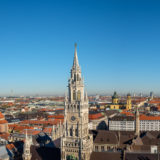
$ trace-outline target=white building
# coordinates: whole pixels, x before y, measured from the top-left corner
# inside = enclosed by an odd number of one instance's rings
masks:
[[[134,131],[135,129],[135,118],[132,116],[115,116],[109,119],[109,130],[120,131]],[[152,116],[140,115],[139,118],[139,127],[140,131],[160,131],[160,116]]]
[[[109,130],[118,131],[133,131],[135,130],[135,126],[134,117],[130,116],[115,116],[109,119]]]

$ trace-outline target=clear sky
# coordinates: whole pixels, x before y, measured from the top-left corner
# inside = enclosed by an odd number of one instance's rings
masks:
[[[139,92],[149,93],[151,90],[156,93],[160,93],[160,1],[156,0],[81,0],[18,0],[1,0],[0,3],[0,89],[0,95],[10,95],[13,89],[13,94],[26,95],[24,94],[33,95],[38,94],[46,95],[63,94],[67,88],[67,82],[70,75],[70,70],[73,62],[74,48],[74,43],[77,42],[78,46],[78,52],[79,60],[85,80],[85,85],[87,90],[90,94],[101,93],[112,93],[115,89],[118,93]]]

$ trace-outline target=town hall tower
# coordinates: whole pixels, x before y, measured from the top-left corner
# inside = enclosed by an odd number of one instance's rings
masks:
[[[90,159],[90,155],[92,151],[93,145],[93,139],[92,135],[89,134],[88,123],[88,101],[87,92],[85,95],[84,90],[84,82],[81,73],[81,69],[79,65],[77,54],[77,46],[75,43],[75,51],[73,65],[71,71],[71,76],[68,82],[68,96],[66,96],[65,101],[64,125],[64,134],[61,140],[61,160],[69,160],[73,159],[78,160],[88,160]]]

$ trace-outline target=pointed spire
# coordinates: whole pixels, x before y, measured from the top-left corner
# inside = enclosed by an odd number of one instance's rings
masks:
[[[79,67],[79,65],[77,53],[77,44],[75,42],[75,48],[74,59],[73,66],[76,67],[74,68]]]
[[[139,116],[139,113],[138,106],[136,106],[136,116]]]
[[[67,94],[67,90],[65,93],[65,101],[69,100],[68,99]]]
[[[140,128],[139,124],[140,126],[139,118],[139,114],[138,105],[136,108],[136,111],[135,115],[136,113],[135,117],[136,115],[135,120],[135,132],[136,136],[139,136],[140,134]]]
[[[85,100],[89,101],[88,100],[88,96],[86,91],[85,96]]]

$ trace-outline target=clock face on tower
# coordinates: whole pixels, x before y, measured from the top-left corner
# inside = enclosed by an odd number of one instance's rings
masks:
[[[71,118],[72,121],[75,121],[76,119],[75,115],[74,117],[73,115]]]

